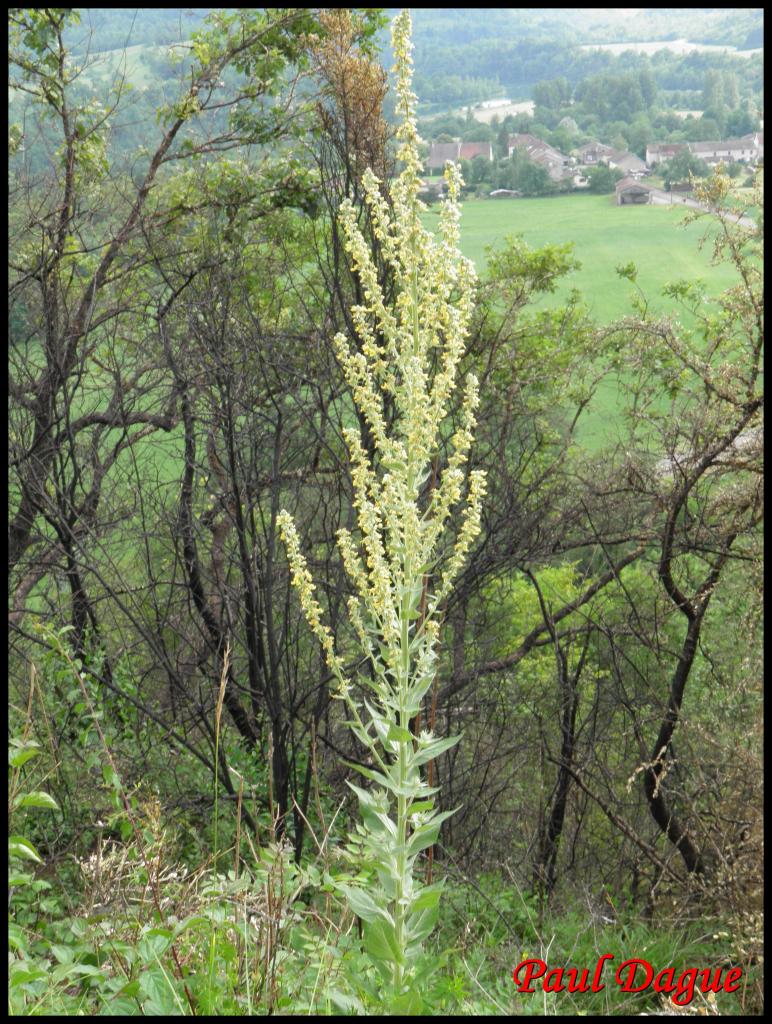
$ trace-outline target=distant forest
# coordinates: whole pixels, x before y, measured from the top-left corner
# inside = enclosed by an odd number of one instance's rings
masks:
[[[657,10],[642,12],[642,16],[597,24],[598,12],[501,9],[458,9],[450,10],[421,10],[416,13],[416,90],[423,104],[470,102],[505,95],[518,99],[531,98],[535,84],[561,76],[574,86],[587,77],[607,72],[651,70],[660,91],[700,91],[706,69],[735,71],[741,79],[741,94],[760,100],[762,85],[762,55],[744,58],[707,52],[683,54],[661,51],[652,56],[627,53],[622,57],[603,50],[580,50],[583,45],[627,41],[685,38],[698,43],[753,48],[762,45],[763,22],[761,9],[713,12],[694,10],[678,32],[672,26],[679,25],[678,12],[668,11],[666,22]],[[611,17],[619,12],[609,11],[603,14]]]
[[[599,12],[523,9],[420,9],[415,12],[415,90],[419,98],[420,134],[428,142],[452,138],[493,142],[498,157],[507,157],[507,136],[514,132],[529,132],[567,153],[591,138],[644,157],[647,143],[697,141],[737,137],[759,129],[763,102],[762,54],[742,57],[714,52],[615,53],[581,48],[592,42],[684,37],[706,43],[744,46],[759,42],[763,26],[761,10],[689,10],[687,20],[677,8],[665,19],[655,10],[624,18],[616,11]],[[168,105],[189,72],[190,49],[170,47],[195,35],[212,9],[154,8],[99,9],[82,9],[80,23],[68,26],[66,42],[83,71],[72,85],[75,96],[101,103],[129,85],[119,116],[109,118],[108,149],[113,162],[132,152],[141,159],[145,123]],[[489,126],[473,119],[469,107],[482,100],[501,96],[535,101],[534,114],[494,118]],[[373,57],[390,69],[394,59],[383,27],[373,41]],[[24,92],[14,92],[11,101],[11,121],[22,124],[30,101]],[[46,163],[53,142],[35,147],[30,159],[35,167]],[[392,92],[384,101],[384,117],[393,123]],[[500,171],[506,185],[514,172],[509,164]],[[208,114],[215,121],[225,118],[223,111]],[[383,26],[393,12],[382,9]],[[695,111],[697,115],[684,118],[678,111]],[[44,137],[49,129],[37,125]],[[604,186],[613,189],[613,177]],[[233,85],[227,72],[226,87]]]
[[[685,38],[695,42],[749,49],[763,46],[763,13],[761,9],[646,9],[632,17],[615,10],[604,11],[600,21],[598,10],[548,9],[419,9],[415,11],[415,88],[422,106],[440,107],[505,95],[521,99],[530,98],[536,84],[562,76],[573,86],[590,76],[621,71],[651,71],[658,89],[671,93],[699,93],[707,70],[729,71],[737,74],[740,96],[762,106],[762,55],[746,58],[703,52],[680,54],[661,51],[652,56],[627,54],[622,58],[606,51],[580,49],[583,44]],[[81,25],[71,31],[69,43],[75,53],[95,52],[139,45],[158,46],[184,40],[200,25],[211,9],[156,8],[98,9],[83,9]],[[385,32],[380,42],[384,62],[390,67],[392,58]],[[698,97],[672,95],[674,106],[683,100],[698,101]],[[390,18],[397,9],[383,9]]]

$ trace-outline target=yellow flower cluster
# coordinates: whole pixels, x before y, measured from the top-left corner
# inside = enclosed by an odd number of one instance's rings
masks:
[[[329,629],[321,620],[321,608],[313,595],[315,586],[300,547],[296,529],[291,516],[286,510],[282,510],[277,518],[277,523],[281,537],[287,549],[293,587],[297,589],[303,612],[312,630],[319,640],[325,653],[328,666],[338,679],[340,696],[345,695],[348,691],[348,682],[345,677],[343,661],[335,652],[333,638]]]
[[[448,463],[422,511],[421,504],[434,459],[448,436],[444,426],[457,378],[474,303],[475,271],[459,250],[459,197],[462,180],[456,165],[446,166],[447,196],[441,209],[439,239],[433,238],[421,225],[419,141],[411,82],[410,14],[404,10],[394,22],[393,45],[396,60],[399,157],[404,167],[391,189],[391,210],[380,182],[370,169],[363,175],[363,190],[381,257],[391,270],[397,298],[387,306],[371,249],[359,228],[355,209],[349,201],[341,205],[340,220],[345,247],[361,286],[363,301],[351,309],[358,344],[354,348],[342,333],[335,337],[336,352],[352,397],[371,434],[377,452],[371,461],[356,430],[343,430],[349,451],[360,540],[358,547],[348,530],[339,531],[338,543],[344,566],[357,591],[348,604],[352,624],[365,654],[396,678],[404,695],[414,674],[424,677],[434,668],[438,610],[480,530],[481,504],[485,491],[484,473],[469,473],[468,493],[456,541],[437,588],[419,613],[424,577],[438,561],[441,540],[450,515],[462,497],[478,402],[478,380],[468,374],[459,425],[452,436]],[[282,513],[280,524],[304,613],[338,676],[344,678],[329,629],[322,624],[311,581],[288,513]],[[383,397],[390,396],[394,424],[388,427]]]

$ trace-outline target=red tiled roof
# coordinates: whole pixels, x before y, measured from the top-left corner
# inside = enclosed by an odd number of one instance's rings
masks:
[[[483,156],[489,160],[493,159],[492,143],[488,142],[462,142],[460,148],[459,159],[470,160],[477,156]]]

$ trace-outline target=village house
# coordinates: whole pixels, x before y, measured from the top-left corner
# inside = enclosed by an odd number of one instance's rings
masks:
[[[616,205],[641,204],[650,203],[652,198],[652,191],[651,187],[632,177],[628,176],[619,180],[616,184]]]
[[[614,152],[613,148],[596,141],[590,141],[582,146],[576,151],[578,161],[581,165],[588,166],[594,166],[604,161],[608,156]]]
[[[460,146],[459,160],[471,160],[476,157],[481,156],[490,161],[494,160],[493,146],[491,142],[462,142]]]
[[[512,100],[508,98],[499,98],[497,99],[492,99],[483,101],[476,105],[481,109],[490,109],[510,105]]]
[[[763,130],[758,131],[742,138],[753,138],[756,148],[758,161],[763,161],[764,157],[764,139]],[[762,123],[762,129],[763,127],[763,121]]]
[[[431,145],[430,153],[425,166],[428,171],[443,170],[447,161],[458,162],[462,160],[471,160],[478,156],[482,156],[490,161],[494,159],[493,147],[491,142],[467,142],[456,141],[448,143],[435,143]]]
[[[670,161],[679,154],[688,150],[688,143],[656,143],[654,144],[647,144],[646,151],[646,164],[651,167],[659,163]]]
[[[649,144],[646,149],[646,162],[650,167],[662,162],[668,161],[680,153],[687,151],[712,166],[722,162],[726,163],[735,161],[754,165],[763,160],[763,131],[750,133],[738,139],[685,143]]]
[[[648,169],[645,162],[635,154],[629,151],[613,150],[604,158],[604,162],[611,168],[621,170],[626,176],[639,177],[648,173]]]
[[[570,166],[572,162],[570,158],[542,140],[526,132],[509,136],[508,145],[508,155],[511,156],[516,149],[524,152],[530,161],[544,167],[553,181],[560,181],[567,177],[571,177],[573,173]]]
[[[575,150],[579,165],[586,168],[603,165],[621,170],[626,176],[638,177],[648,173],[647,165],[635,154],[627,150],[617,150],[610,146],[592,140]]]
[[[753,133],[738,139],[730,139],[718,142],[697,142],[689,144],[690,151],[697,157],[712,165],[722,162],[736,162],[754,163],[763,158],[763,133]]]
[[[443,170],[447,161],[457,162],[459,159],[460,141],[445,143],[435,143],[431,145],[429,157],[426,162],[426,168],[429,172],[436,170]]]

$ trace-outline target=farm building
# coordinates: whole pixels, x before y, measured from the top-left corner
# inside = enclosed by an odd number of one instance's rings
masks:
[[[446,143],[436,143],[432,144],[429,156],[426,162],[426,167],[428,171],[445,169],[444,168],[447,161],[459,161],[460,141]]]
[[[633,178],[628,176],[617,182],[615,188],[617,205],[640,204],[650,203],[652,191],[650,187]]]

